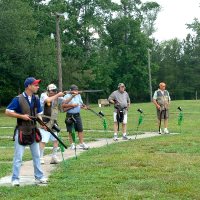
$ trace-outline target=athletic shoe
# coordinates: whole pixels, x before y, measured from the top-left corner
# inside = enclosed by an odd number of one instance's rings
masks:
[[[15,179],[17,180],[13,180],[12,182],[12,186],[20,186],[19,181],[20,180]]]
[[[165,128],[164,131],[165,134],[169,134],[169,132],[167,128]]]
[[[57,157],[58,156],[53,156],[51,160],[50,164],[58,164],[60,162]]]
[[[114,141],[118,141],[118,136],[116,135],[114,135],[113,139]]]
[[[43,177],[44,178],[39,179],[35,179],[35,183],[38,184],[47,184],[47,179]]]
[[[73,142],[70,147],[71,150],[74,150],[75,148],[75,144]]]
[[[162,129],[160,127],[159,134],[162,134]]]
[[[42,156],[40,159],[40,163],[43,164],[45,164],[44,159]]]
[[[89,146],[84,143],[80,144],[79,145],[79,149],[81,149],[88,150],[89,148]]]
[[[126,135],[122,136],[122,139],[124,140],[128,140],[130,139],[126,136],[128,135]]]

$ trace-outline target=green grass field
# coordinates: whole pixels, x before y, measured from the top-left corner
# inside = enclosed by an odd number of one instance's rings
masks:
[[[200,110],[199,101],[172,101],[170,110],[169,131],[179,133],[181,128],[177,125],[179,111],[177,109],[178,105],[183,108],[184,118],[181,134],[175,135],[163,135],[160,137],[150,138],[139,140],[133,140],[123,143],[117,143],[104,147],[96,149],[92,149],[84,153],[76,160],[74,159],[68,160],[65,166],[62,162],[51,176],[47,187],[26,186],[18,188],[8,187],[0,187],[0,199],[71,199],[93,199],[110,199],[108,200],[123,199],[199,199],[200,175],[199,171],[200,167],[200,133],[199,129],[200,119]],[[0,177],[10,173],[12,165],[13,143],[10,138],[1,137],[6,136],[12,137],[13,128],[15,124],[15,119],[9,118],[4,115],[2,110],[0,117],[0,147],[7,147],[0,150]],[[141,104],[132,104],[129,114],[128,123],[128,135],[136,134],[136,131],[139,114],[136,110],[140,108],[145,112],[143,124],[139,128],[139,132],[148,131],[158,131],[155,109],[152,103],[143,103]],[[101,120],[91,112],[82,110],[82,115],[85,131],[85,140],[89,141],[105,137],[105,133],[94,130],[103,130],[103,126]],[[112,131],[112,107],[103,107],[101,109],[104,113],[108,122],[108,130]],[[58,120],[62,131],[62,137],[67,143],[67,136],[64,122],[65,114],[61,113]],[[28,149],[25,155],[25,161],[31,158]],[[98,112],[101,110],[96,106],[92,104],[92,109]],[[113,136],[113,132],[107,132],[106,136],[110,138]]]

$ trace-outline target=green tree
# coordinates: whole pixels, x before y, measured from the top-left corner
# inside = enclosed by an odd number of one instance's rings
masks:
[[[151,43],[146,34],[142,32],[141,25],[141,13],[140,9],[141,3],[140,1],[121,1],[121,8],[118,12],[117,17],[110,20],[106,27],[106,30],[104,38],[104,44],[108,46],[110,54],[114,63],[114,73],[110,76],[113,81],[112,86],[110,89],[114,90],[119,82],[124,82],[127,86],[127,90],[129,91],[130,95],[134,101],[145,100],[147,96],[148,92],[148,85],[147,50]]]
[[[0,19],[0,38],[1,42],[0,49],[0,68],[2,75],[0,80],[1,100],[4,105],[14,96],[21,92],[24,88],[23,84],[26,77],[29,76],[34,76],[43,80],[42,84],[42,88],[45,88],[47,84],[52,81],[52,77],[56,77],[57,81],[57,67],[55,63],[55,43],[49,38],[53,27],[55,27],[55,21],[52,25],[52,20],[49,16],[47,5],[40,4],[40,1],[32,1],[28,0],[24,1],[18,0],[12,0],[8,1],[2,0],[0,3],[0,10],[1,14]],[[48,25],[44,29],[44,21],[46,21]],[[44,16],[48,16],[45,19]],[[41,19],[43,20],[41,24]]]
[[[35,28],[36,24],[34,19],[32,18],[33,10],[28,3],[18,0],[9,0],[11,1],[2,0],[0,3],[0,39],[1,43],[0,48],[0,68],[2,76],[0,82],[1,98],[3,104],[9,100],[13,95],[18,93],[23,83],[23,81],[27,74],[27,65],[30,61],[31,54],[30,49],[32,49],[31,45],[34,40],[36,36]]]
[[[183,48],[184,54],[182,58],[182,72],[183,80],[182,84],[184,89],[184,98],[187,99],[194,99],[196,94],[196,92],[200,92],[199,90],[200,84],[198,80],[199,80],[200,76],[200,57],[199,59],[200,43],[199,37],[198,33],[196,36],[191,36],[189,33],[188,35],[184,41],[183,42]]]
[[[109,12],[109,5],[112,5],[111,1],[97,1],[90,0],[84,1],[79,0],[75,1],[67,1],[66,6],[65,12],[67,13],[67,19],[65,22],[65,24],[62,50],[63,48],[63,77],[64,87],[68,87],[70,84],[74,83],[78,84],[82,88],[88,88],[91,84],[94,88],[94,82],[96,79],[96,68],[99,64],[97,58],[96,56],[98,43],[100,40],[99,36],[103,30],[104,24]],[[94,63],[93,58],[95,61]]]
[[[159,69],[156,74],[157,78],[157,82],[155,87],[157,88],[159,83],[163,81],[166,82],[168,88],[173,99],[179,99],[183,97],[183,93],[182,80],[181,76],[182,76],[181,62],[182,54],[182,42],[177,39],[172,39],[172,40],[161,42],[156,48],[155,54],[157,54],[153,61],[158,64],[159,68]]]
[[[155,22],[157,18],[157,16],[161,9],[159,4],[156,2],[148,2],[144,3],[141,7],[142,17],[142,27],[147,36],[152,36],[152,34],[156,31],[155,26]]]

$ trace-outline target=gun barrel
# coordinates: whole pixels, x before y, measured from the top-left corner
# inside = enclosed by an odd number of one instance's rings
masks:
[[[99,113],[98,113],[92,109],[90,108],[86,109],[90,111],[99,117],[103,119],[104,114],[100,111]]]
[[[87,90],[73,91],[66,91],[68,90],[62,92],[65,94],[72,94],[79,93],[77,94],[86,93],[92,93],[101,92],[104,90]]]

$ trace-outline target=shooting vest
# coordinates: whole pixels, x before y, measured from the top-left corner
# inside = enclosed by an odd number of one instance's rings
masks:
[[[56,122],[57,124],[58,108],[58,101],[57,99],[52,102],[46,102],[44,105],[44,109],[43,116],[42,118],[44,122],[45,122],[48,127],[48,128],[52,129],[53,126]]]
[[[36,106],[37,97],[33,95],[32,98],[34,101],[34,105],[32,109],[29,104],[29,103],[26,98],[25,98],[23,94],[21,94],[17,97],[19,97],[19,104],[23,115],[24,114],[28,114],[29,116],[33,116],[35,117],[37,113],[37,104]],[[30,135],[32,134],[32,131],[35,127],[36,129],[36,123],[33,121],[29,121],[28,119],[28,121],[17,118],[17,128],[18,128],[24,131],[25,134]]]
[[[168,109],[169,105],[169,100],[170,100],[168,91],[166,90],[165,89],[163,93],[159,90],[157,90],[157,100],[156,98],[157,103],[161,106],[162,109]]]

